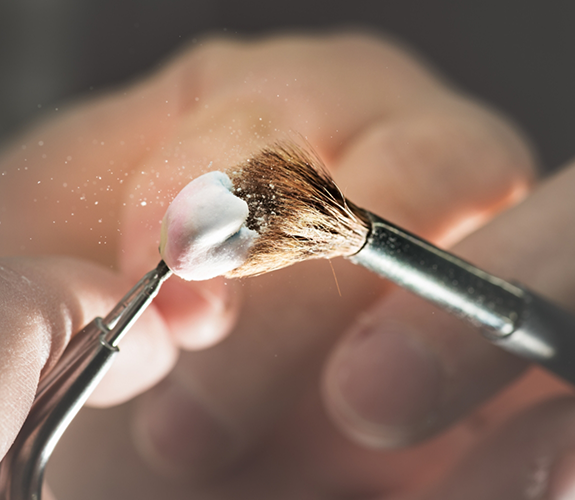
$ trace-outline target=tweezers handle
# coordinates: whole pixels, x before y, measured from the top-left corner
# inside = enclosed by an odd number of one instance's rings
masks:
[[[96,318],[74,337],[75,342],[70,344],[59,364],[56,373],[44,381],[39,390],[29,416],[10,450],[0,465],[1,500],[41,500],[42,488],[45,466],[61,436],[110,367],[113,360],[119,351],[105,340],[108,330],[102,323],[102,318]]]
[[[59,439],[107,371],[118,352],[118,343],[156,296],[162,284],[173,272],[161,260],[157,267],[148,273],[125,295],[105,318],[97,317],[72,339],[57,364],[41,382],[29,415],[11,448],[0,464],[0,500],[41,500],[43,479],[46,465]]]

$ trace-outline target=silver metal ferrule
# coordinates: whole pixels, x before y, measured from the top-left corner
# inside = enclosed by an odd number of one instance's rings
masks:
[[[482,334],[493,343],[512,353],[536,362],[575,385],[575,316],[524,287],[504,281],[368,212],[366,212],[372,223],[372,229],[364,247],[350,259],[435,304],[447,311],[479,328]]]
[[[351,261],[361,265],[426,299],[434,303],[440,307],[482,329],[484,333],[493,338],[502,338],[515,331],[524,304],[524,290],[475,267],[471,264],[368,212],[372,224],[372,229],[364,247],[356,254],[350,257]]]

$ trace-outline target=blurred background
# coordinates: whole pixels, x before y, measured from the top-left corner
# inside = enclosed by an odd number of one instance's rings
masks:
[[[421,54],[459,87],[502,110],[520,125],[533,142],[545,169],[555,169],[575,154],[575,2],[558,0],[550,2],[531,0],[304,0],[45,0],[0,0],[0,143],[46,111],[53,112],[58,104],[70,98],[100,90],[152,68],[183,42],[210,33],[256,35],[281,30],[315,30],[351,27],[375,30],[398,38]]]

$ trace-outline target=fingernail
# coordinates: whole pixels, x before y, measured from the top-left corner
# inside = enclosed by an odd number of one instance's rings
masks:
[[[200,477],[210,473],[229,457],[233,449],[233,441],[231,433],[219,421],[197,402],[191,394],[176,382],[165,381],[144,396],[137,409],[136,418],[136,445],[146,460],[159,470],[174,475],[182,473],[196,477]]]
[[[575,500],[575,450],[570,450],[563,453],[555,462],[552,468],[549,480],[549,485],[546,497],[547,500]]]
[[[344,344],[339,351],[328,375],[328,391],[333,401],[336,417],[353,437],[370,446],[381,447],[392,447],[406,444],[412,440],[433,421],[433,415],[438,402],[442,380],[440,369],[435,357],[417,337],[415,333],[398,323],[381,323],[374,325],[365,325]]]

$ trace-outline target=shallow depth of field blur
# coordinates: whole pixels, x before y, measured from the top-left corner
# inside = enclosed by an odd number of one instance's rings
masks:
[[[20,0],[0,1],[0,143],[42,114],[57,113],[59,104],[73,97],[95,92],[152,68],[181,43],[198,43],[204,33],[251,35],[282,30],[320,30],[349,27],[385,33],[404,41],[429,60],[456,85],[507,113],[520,125],[536,145],[543,167],[547,170],[554,169],[573,155],[573,131],[575,127],[575,32],[572,28],[575,3],[547,3],[519,0],[488,0],[480,2],[459,2],[455,0],[395,0],[382,2],[362,1],[292,0],[288,2],[257,0]]]

